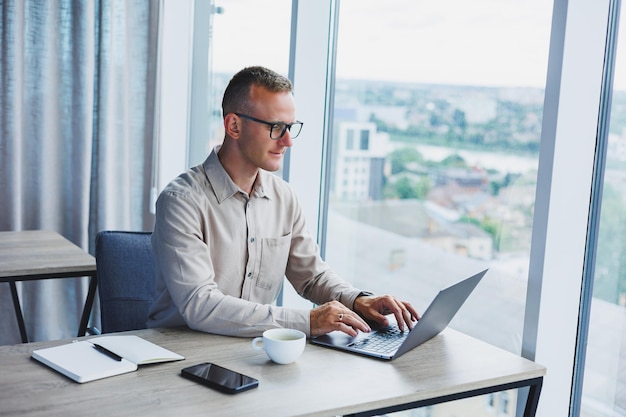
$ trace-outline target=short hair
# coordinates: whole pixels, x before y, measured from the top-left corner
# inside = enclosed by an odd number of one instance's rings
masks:
[[[222,106],[223,117],[230,113],[239,112],[246,112],[251,110],[252,104],[249,99],[250,97],[250,90],[253,85],[262,87],[273,93],[289,92],[293,92],[293,86],[290,80],[284,76],[267,68],[260,66],[251,66],[241,70],[232,77],[223,95]]]

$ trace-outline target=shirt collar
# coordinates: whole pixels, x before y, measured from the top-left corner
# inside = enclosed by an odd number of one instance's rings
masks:
[[[217,198],[220,203],[239,192],[244,192],[232,180],[224,168],[219,159],[217,154],[221,145],[217,145],[211,152],[203,164],[203,168]],[[252,193],[253,197],[271,199],[271,193],[267,191],[263,184],[268,182],[264,180],[266,175],[273,175],[260,169]]]

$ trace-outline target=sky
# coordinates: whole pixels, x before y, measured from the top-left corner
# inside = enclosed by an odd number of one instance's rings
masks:
[[[337,77],[341,78],[401,81],[427,83],[491,86],[519,86],[544,87],[546,78],[553,2],[549,0],[386,0],[341,0],[339,23],[337,62]],[[291,8],[291,0],[214,0],[216,5],[223,7],[223,13],[214,16],[213,51],[213,65],[216,72],[233,72],[247,65],[265,65],[283,73],[287,73]]]
[[[381,7],[380,1],[344,1],[340,17],[347,26],[343,31],[340,27],[340,40],[338,52],[338,67],[362,78],[372,74],[389,79],[396,79],[443,83],[478,85],[524,85],[541,86],[545,84],[547,64],[551,7],[546,7],[551,1],[471,0],[423,1],[399,0],[384,2],[390,7]],[[376,51],[376,59],[372,59],[372,51]]]

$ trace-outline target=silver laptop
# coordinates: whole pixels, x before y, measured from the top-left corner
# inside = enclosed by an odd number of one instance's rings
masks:
[[[486,273],[488,268],[474,275],[444,289],[440,290],[419,320],[410,331],[401,332],[395,323],[390,326],[367,333],[360,332],[356,337],[352,337],[340,331],[336,331],[311,339],[312,344],[329,347],[387,360],[392,360],[432,338],[444,330]]]

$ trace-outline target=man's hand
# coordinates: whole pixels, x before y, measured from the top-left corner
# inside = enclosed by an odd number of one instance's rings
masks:
[[[339,330],[351,336],[355,336],[358,334],[357,329],[366,332],[370,332],[371,328],[360,316],[346,307],[338,301],[332,301],[324,304],[311,310],[310,315],[310,332],[312,337],[319,336],[335,330]]]
[[[415,321],[419,320],[419,315],[410,303],[398,300],[396,297],[389,295],[381,296],[362,296],[357,298],[354,303],[354,311],[363,317],[368,320],[372,320],[384,326],[389,325],[389,321],[385,316],[390,314],[394,314],[400,330],[405,331],[405,325],[408,329],[412,329]]]

